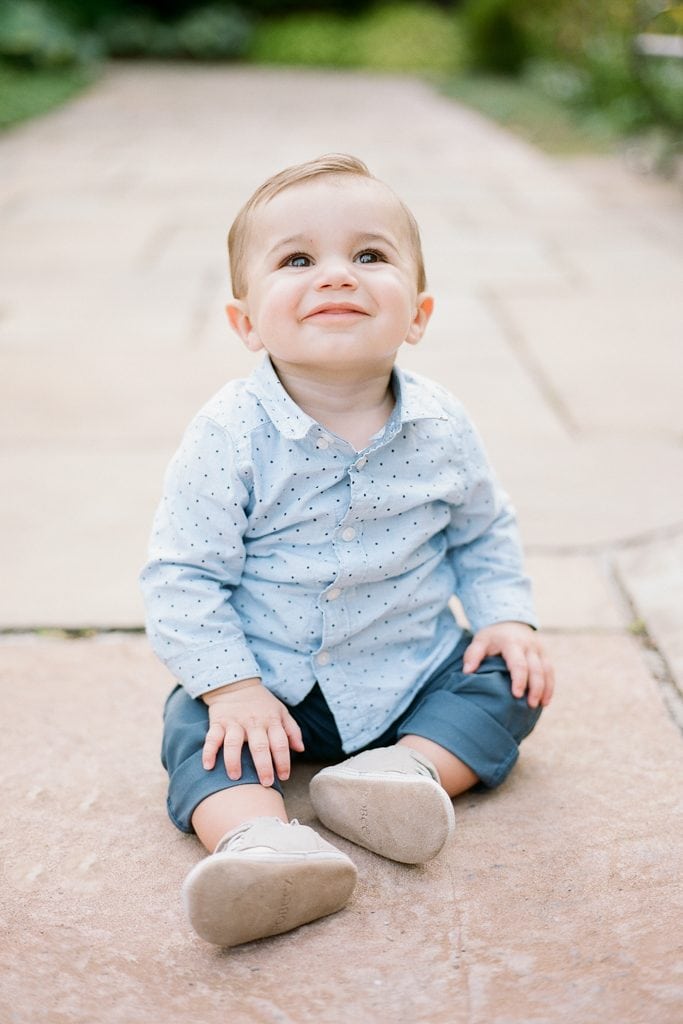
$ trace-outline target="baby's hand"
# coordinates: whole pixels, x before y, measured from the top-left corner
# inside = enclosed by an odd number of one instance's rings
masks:
[[[463,668],[466,673],[474,673],[487,656],[501,655],[505,661],[512,679],[512,694],[519,699],[528,689],[528,703],[530,707],[546,706],[550,703],[554,688],[554,674],[552,666],[546,656],[537,633],[529,626],[520,622],[500,622],[484,628],[477,632],[465,652]]]
[[[279,780],[287,780],[290,772],[290,748],[301,752],[304,748],[301,732],[285,705],[265,688],[258,677],[237,682],[204,695],[203,700],[208,705],[210,726],[206,736],[202,756],[203,767],[208,771],[214,767],[218,752],[222,745],[227,774],[230,779],[237,780],[241,777],[241,754],[244,743],[248,743],[260,783],[265,787],[273,786],[276,771]]]

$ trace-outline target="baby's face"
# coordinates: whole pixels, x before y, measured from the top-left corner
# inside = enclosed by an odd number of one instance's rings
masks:
[[[277,365],[305,368],[382,367],[391,363],[402,342],[416,343],[422,333],[431,308],[431,298],[417,293],[415,262],[405,215],[394,195],[379,182],[359,177],[318,177],[289,187],[253,212],[249,235],[246,270],[247,292],[244,300],[229,307],[230,320],[251,350],[267,349]]]

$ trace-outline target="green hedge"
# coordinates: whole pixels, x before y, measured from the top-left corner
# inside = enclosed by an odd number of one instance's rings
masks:
[[[267,20],[257,27],[250,54],[251,59],[265,63],[343,67],[363,67],[381,71],[453,73],[459,71],[463,63],[463,39],[455,16],[433,4],[425,3],[400,3],[375,6],[358,18],[349,18],[333,13],[300,13],[281,18]]]

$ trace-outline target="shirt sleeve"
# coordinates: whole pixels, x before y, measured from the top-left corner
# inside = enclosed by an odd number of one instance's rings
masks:
[[[155,652],[193,698],[234,681],[261,675],[247,642],[240,619],[231,602],[231,595],[240,582],[245,562],[244,535],[247,527],[248,473],[240,466],[233,441],[219,424],[200,415],[190,426],[166,473],[163,496],[154,519],[148,559],[139,579],[146,607],[148,636]]]
[[[498,483],[488,460],[481,439],[471,422],[462,411],[458,418],[456,447],[461,464],[460,470],[461,492],[452,506],[450,526],[448,530],[449,553],[456,579],[456,592],[474,631],[496,622],[507,621],[522,621],[537,629],[538,624],[533,602],[530,580],[524,572],[522,551],[515,514],[508,497]]]

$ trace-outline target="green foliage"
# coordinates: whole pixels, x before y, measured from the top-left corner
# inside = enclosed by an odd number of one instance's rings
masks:
[[[237,7],[213,5],[197,7],[175,22],[162,22],[146,11],[134,11],[107,18],[102,24],[101,30],[107,51],[113,56],[124,57],[151,56],[161,58],[175,57],[202,60],[232,59],[244,56],[251,38],[251,24]]]
[[[567,110],[573,122],[589,133],[612,138],[641,132],[658,123],[680,133],[683,128],[683,60],[636,56],[635,37],[641,31],[683,33],[683,4],[656,0],[465,0],[460,9],[468,50],[470,72],[479,75],[492,72],[509,75],[533,92]]]
[[[550,153],[566,155],[590,151],[608,151],[618,139],[610,125],[594,123],[590,118],[584,119],[562,101],[541,90],[535,82],[523,79],[479,74],[461,76],[450,80],[445,90],[448,95],[472,107]]]
[[[354,23],[338,15],[323,12],[293,14],[286,17],[264,21],[256,29],[250,52],[250,58],[256,62],[285,65],[305,65],[339,67],[350,67],[355,65],[355,52]]]
[[[176,40],[173,28],[156,21],[150,14],[143,12],[132,12],[107,19],[103,23],[100,30],[106,50],[110,55],[120,57],[136,57],[149,56],[162,58],[174,56],[176,49]]]
[[[465,0],[460,13],[467,46],[468,63],[475,71],[513,75],[519,72],[530,55],[529,41],[512,3],[508,0]]]
[[[453,15],[429,3],[400,3],[373,8],[357,22],[356,42],[359,65],[381,71],[395,71],[449,73],[457,72],[464,64],[464,44],[458,23]]]
[[[626,134],[636,131],[645,125],[649,118],[648,105],[635,78],[630,53],[624,40],[614,35],[603,35],[587,40],[583,53],[583,63],[589,83],[583,106],[590,106],[613,124],[620,133]]]
[[[19,65],[31,67],[52,68],[69,66],[91,58],[95,51],[91,41],[72,30],[45,4],[35,0],[5,0],[0,9],[0,57]]]
[[[251,34],[251,24],[238,8],[233,6],[224,7],[210,4],[189,12],[175,25],[175,31],[179,53],[197,59],[233,59],[244,55],[250,42]]]
[[[81,66],[44,68],[32,66],[23,66],[0,60],[0,130],[8,127],[59,105],[76,94],[92,81],[94,74],[93,70]]]
[[[283,18],[264,21],[257,29],[250,55],[253,60],[266,63],[342,67],[362,67],[381,71],[456,72],[462,64],[463,45],[457,22],[451,14],[432,4],[418,3],[385,4],[369,8],[362,16],[353,19],[326,12],[297,13]]]
[[[660,58],[652,61],[641,71],[639,81],[650,107],[662,122],[683,130],[683,63],[682,59],[670,60]]]

